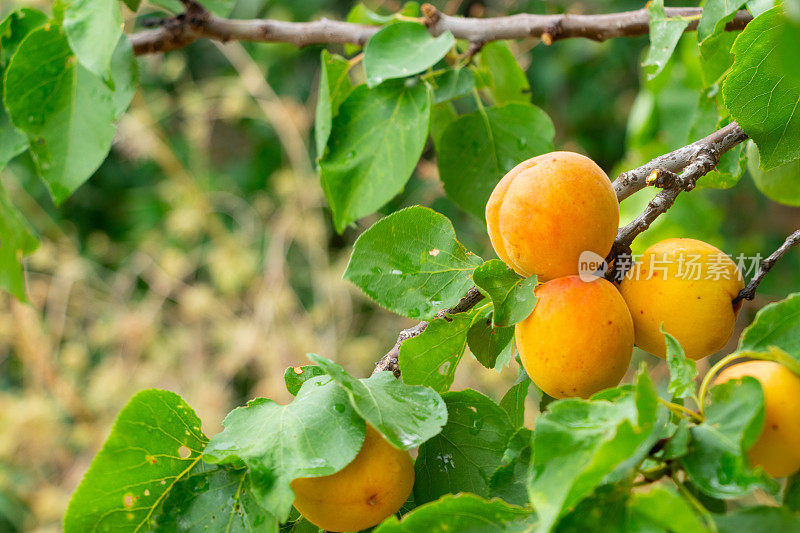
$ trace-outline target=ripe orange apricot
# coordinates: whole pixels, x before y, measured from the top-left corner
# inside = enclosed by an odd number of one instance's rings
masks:
[[[486,206],[486,221],[491,242],[499,258],[525,278],[535,274],[543,281],[578,273],[580,254],[587,250],[606,258],[616,237],[619,221],[619,206],[615,193],[607,176],[599,166],[586,156],[570,152],[553,152],[532,158],[521,163],[508,172],[495,188]]]
[[[629,366],[633,347],[633,324],[627,306],[615,286],[603,278],[587,282],[575,275],[556,279],[538,286],[535,290],[538,301],[531,315],[515,326],[515,341],[524,367],[531,378],[544,392],[555,398],[576,397],[586,398],[601,390],[618,384]]]
[[[620,291],[628,306],[634,322],[636,345],[659,357],[665,358],[666,342],[660,327],[677,339],[689,357],[696,360],[707,356],[721,349],[731,337],[740,305],[733,305],[732,301],[744,286],[743,279],[735,263],[716,247],[698,240],[685,238],[674,238],[661,241],[648,248],[621,282]]]
[[[328,476],[295,479],[290,483],[295,494],[294,506],[307,520],[324,530],[341,532],[358,531],[374,526],[398,511],[408,498],[414,483],[414,473],[413,460],[408,452],[394,447],[376,430],[367,423],[365,441],[353,461],[340,471]]]
[[[800,378],[781,364],[770,361],[750,361],[733,365],[721,372],[714,383],[719,384],[729,380],[750,376],[758,380],[763,388],[765,404],[765,420],[762,432],[758,440],[749,450],[748,454],[751,464],[762,467],[766,473],[775,478],[788,476],[800,471]]]

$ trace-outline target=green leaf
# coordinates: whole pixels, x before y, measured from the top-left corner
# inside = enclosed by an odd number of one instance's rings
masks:
[[[48,18],[44,13],[33,9],[23,8],[11,12],[0,24],[0,77],[5,67],[22,41],[30,32],[46,23]],[[0,104],[0,170],[6,166],[8,162],[28,148],[28,138],[12,124],[4,105]],[[0,82],[0,99],[2,98],[3,88]]]
[[[433,78],[432,82],[434,87],[434,104],[438,104],[465,96],[471,93],[475,86],[475,81],[474,76],[471,70],[467,68],[452,68]]]
[[[773,8],[758,17],[748,24],[737,39],[732,50],[736,58],[724,84],[723,93],[725,103],[733,117],[758,146],[761,157],[761,167],[767,170],[792,161],[800,157],[800,115],[797,111],[800,101],[800,69],[787,69],[786,65],[797,61],[797,51],[788,38],[800,30],[789,25],[779,8]]]
[[[749,143],[747,149],[747,168],[757,188],[766,196],[772,200],[783,204],[796,207],[800,206],[800,160],[796,160],[786,164],[778,166],[766,172],[759,167],[759,155],[757,146],[753,143]]]
[[[112,80],[114,88],[112,95],[112,99],[114,108],[114,119],[117,120],[123,115],[128,108],[137,88],[138,82],[138,66],[130,40],[126,36],[122,36],[117,44],[112,55],[110,67]]]
[[[672,55],[677,44],[691,20],[685,17],[677,17],[671,18],[667,17],[662,0],[653,0],[647,4],[650,32],[650,46],[643,66],[656,66],[648,74],[649,79],[655,78],[662,70]]]
[[[498,499],[487,500],[473,494],[464,493],[455,495],[447,495],[438,500],[416,508],[399,520],[395,517],[389,518],[376,529],[375,533],[444,533],[454,532],[467,533],[501,533],[509,530],[512,523],[531,517],[533,511],[510,505]]]
[[[237,0],[205,0],[201,3],[206,9],[215,15],[222,17],[227,16],[231,11]],[[185,11],[184,5],[181,0],[150,0],[152,4],[162,7],[173,13],[181,13]]]
[[[697,533],[709,530],[696,514],[690,504],[672,488],[666,485],[655,485],[647,492],[633,492],[628,504],[629,514],[629,528],[633,531],[668,531],[672,533]]]
[[[784,507],[796,513],[800,512],[800,473],[796,473],[787,479],[783,494],[782,502]]]
[[[517,505],[528,505],[527,483],[530,469],[531,453],[532,431],[522,426],[514,432],[509,440],[499,466],[492,475],[489,482],[492,496],[497,496],[510,503]]]
[[[443,102],[433,106],[431,114],[431,120],[430,135],[437,153],[440,149],[441,143],[441,138],[444,132],[449,125],[459,117],[452,103],[450,102]]]
[[[362,234],[356,242],[344,278],[352,282],[379,304],[394,312],[411,318],[430,319],[441,309],[450,307],[459,301],[471,285],[471,275],[474,268],[482,263],[481,258],[467,251],[456,239],[455,230],[448,218],[432,210],[418,205],[397,212],[382,219]]]
[[[34,9],[22,8],[13,11],[7,15],[5,19],[0,23],[0,66],[6,66],[8,62],[16,51],[22,41],[30,32],[39,27],[44,25],[48,20],[48,16],[40,11]]]
[[[488,84],[488,88],[496,105],[500,105],[513,102],[530,104],[530,86],[526,74],[521,68],[508,47],[507,43],[503,41],[493,41],[485,45],[475,59],[478,67],[488,75],[484,77]]]
[[[440,434],[421,445],[415,465],[414,499],[417,504],[427,503],[449,493],[470,492],[485,497],[490,497],[490,477],[502,463],[505,450],[514,430],[505,411],[490,399],[476,391],[468,389],[463,391],[444,393],[443,398],[447,405],[448,419]]]
[[[122,34],[122,16],[118,0],[57,0],[63,10],[63,27],[71,48],[82,65],[88,70],[101,78],[105,78],[108,73],[113,53]]]
[[[776,484],[760,471],[751,470],[745,453],[757,440],[764,422],[764,400],[760,383],[750,376],[739,380],[732,380],[711,388],[711,403],[705,411],[706,418],[702,424],[690,428],[692,438],[687,455],[680,459],[688,477],[697,488],[712,497],[726,499],[743,496],[759,486],[771,492],[776,489]]]
[[[399,354],[399,366],[405,383],[430,387],[440,393],[448,390],[453,382],[456,369],[466,348],[468,331],[473,323],[476,315],[470,311],[432,320],[421,335],[406,340],[401,346]]]
[[[461,116],[449,125],[442,135],[438,148],[438,168],[447,195],[462,208],[480,218],[484,218],[485,206],[494,188],[503,175],[523,160],[551,151],[554,128],[551,120],[542,110],[535,106],[516,103],[511,103],[500,107],[494,107]]]
[[[122,0],[125,4],[131,11],[136,12],[141,4],[141,0]]]
[[[609,476],[614,473],[616,478],[622,477],[618,467],[626,463],[631,471],[637,464],[630,461],[651,436],[661,430],[656,425],[659,410],[656,390],[646,373],[641,373],[635,387],[611,389],[589,400],[569,399],[552,402],[547,413],[540,415],[536,423],[533,442],[533,464],[529,486],[531,502],[538,514],[542,531],[548,531],[567,510],[573,507],[586,497]]]
[[[269,533],[277,533],[279,529],[276,518],[258,505],[249,489],[249,477],[245,470],[234,471],[218,468],[201,462],[203,468],[190,474],[175,484],[164,503],[160,513],[155,519],[152,530],[182,532],[221,531],[228,533],[260,532]]]
[[[423,82],[410,87],[399,81],[371,89],[364,85],[356,87],[342,104],[333,120],[328,145],[328,150],[319,161],[323,188],[332,212],[336,230],[341,233],[347,225],[359,218],[375,211],[401,191],[414,170],[426,142],[430,118],[431,98],[430,90]]]
[[[736,185],[744,173],[745,165],[745,157],[743,157],[743,145],[739,144],[726,152],[720,157],[720,161],[714,169],[701,177],[698,183],[698,188],[707,188],[726,189]],[[689,143],[706,136],[728,124],[729,119],[719,120],[720,112],[718,108],[717,87],[713,86],[703,92],[699,97],[692,125],[687,139]]]
[[[532,382],[528,376],[523,373],[517,381],[506,393],[501,400],[500,405],[507,413],[513,426],[518,428],[523,426],[525,419],[525,402]]]
[[[537,301],[533,290],[537,283],[536,275],[524,280],[499,259],[492,259],[475,269],[473,273],[473,280],[482,293],[491,299],[494,307],[493,318],[493,324],[499,326],[511,326],[525,319],[532,313]]]
[[[746,4],[747,8],[751,13],[755,17],[772,8],[776,6],[776,2],[781,0],[748,0]]]
[[[60,26],[51,25],[34,30],[19,47],[8,67],[5,76],[5,104],[14,125],[28,136],[33,157],[39,172],[57,203],[62,202],[96,170],[109,151],[115,130],[113,123],[116,111],[111,91],[102,81],[75,61]]]
[[[201,422],[192,409],[177,394],[163,390],[149,389],[136,394],[118,415],[110,435],[93,461],[69,503],[64,520],[64,531],[80,533],[88,531],[130,531],[148,528],[153,513],[177,482],[185,478],[199,462],[208,439],[200,430]]]
[[[373,35],[365,45],[363,63],[367,85],[373,88],[388,79],[405,78],[426,70],[445,56],[456,42],[449,30],[434,38],[423,24],[403,21],[388,25]]]
[[[204,460],[218,464],[236,464],[243,461],[250,470],[252,493],[262,507],[283,522],[288,518],[294,497],[290,482],[299,477],[315,477],[333,474],[351,462],[363,443],[365,436],[365,424],[352,407],[344,391],[327,376],[311,379],[303,384],[295,399],[284,407],[268,399],[258,398],[249,402],[247,406],[234,409],[223,421],[224,431],[214,436],[206,448]]]
[[[324,49],[321,53],[321,67],[320,82],[315,117],[315,139],[318,159],[324,155],[328,140],[331,132],[332,120],[337,114],[340,106],[352,90],[352,84],[348,76],[349,66],[347,59],[335,54],[331,54]]]
[[[315,354],[308,354],[309,358],[322,368],[347,394],[353,407],[362,418],[376,429],[396,448],[407,450],[418,446],[439,433],[447,421],[447,408],[441,397],[430,388],[408,385],[395,378],[392,372],[379,372],[366,379],[356,379],[349,375],[340,365]]]
[[[800,530],[800,516],[794,515],[783,508],[764,506],[757,506],[738,510],[726,515],[718,515],[714,517],[719,533],[739,533],[743,532],[760,533],[788,532]]]
[[[739,342],[739,351],[767,352],[772,347],[776,347],[792,356],[796,360],[800,360],[800,293],[794,293],[783,300],[768,305],[760,309],[753,321],[743,332]]]
[[[705,0],[703,5],[702,16],[698,25],[697,32],[698,41],[703,41],[715,32],[718,25],[722,25],[728,18],[736,13],[744,4],[746,0]]]
[[[287,368],[284,373],[284,382],[288,392],[294,396],[296,396],[303,384],[310,379],[323,375],[325,375],[325,371],[317,365],[306,365],[308,366],[292,367]]]
[[[704,83],[707,87],[720,81],[723,76],[727,73],[733,63],[734,57],[731,52],[732,46],[739,34],[735,32],[721,31],[707,38],[699,45],[700,51],[700,61]]]
[[[666,340],[666,358],[670,373],[670,378],[668,390],[670,394],[673,398],[690,398],[695,396],[696,388],[695,379],[697,375],[696,362],[687,358],[682,347],[676,339],[664,330],[662,322],[661,331],[665,336]]]
[[[34,233],[21,213],[13,206],[4,189],[0,186],[0,287],[8,292],[21,301],[26,302],[25,281],[21,260],[23,256],[31,253],[38,247],[38,240]]]
[[[474,320],[467,333],[467,343],[471,352],[480,363],[487,368],[501,370],[511,359],[513,348],[514,327],[493,327],[490,308],[486,310]]]
[[[628,521],[626,505],[630,495],[629,489],[614,485],[604,485],[597,488],[590,496],[583,500],[565,515],[559,522],[554,531],[558,533],[582,533],[597,530],[606,533],[625,533],[639,531],[628,526]]]

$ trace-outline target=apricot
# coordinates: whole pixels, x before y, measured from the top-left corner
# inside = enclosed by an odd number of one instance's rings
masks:
[[[545,392],[554,398],[577,397],[586,398],[603,389],[617,385],[625,374],[631,359],[634,335],[632,319],[623,299],[614,285],[603,278],[585,282],[576,275],[556,279],[538,286],[534,291],[539,300],[531,315],[515,326],[515,339],[522,363],[529,376]]]
[[[543,281],[578,273],[580,253],[590,251],[606,258],[616,237],[619,221],[619,205],[615,193],[607,176],[599,166],[586,156],[570,152],[553,152],[532,158],[519,164],[506,174],[495,188],[486,206],[486,219],[489,236],[498,257],[522,276],[529,277],[535,274]]]
[[[741,304],[733,305],[732,301],[744,286],[743,279],[735,263],[716,247],[698,240],[683,238],[674,238],[661,241],[648,248],[621,282],[620,289],[633,317],[636,345],[661,358],[665,358],[666,342],[660,327],[677,339],[689,357],[696,360],[707,356],[721,349],[731,337]]]
[[[758,439],[748,452],[748,456],[752,465],[762,467],[767,474],[775,478],[788,476],[800,471],[800,377],[779,363],[768,361],[750,361],[732,365],[719,374],[715,382],[719,384],[729,380],[750,376],[758,380],[763,388],[765,404],[765,420],[763,429]]]
[[[414,482],[413,460],[408,452],[394,447],[376,430],[367,423],[365,440],[358,454],[345,468],[331,475],[311,478],[299,478],[292,481],[291,486],[295,494],[294,507],[308,520],[321,529],[340,532],[358,531],[374,526],[399,510],[410,495]]]

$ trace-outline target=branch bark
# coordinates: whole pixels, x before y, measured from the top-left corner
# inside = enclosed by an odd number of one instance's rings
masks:
[[[747,285],[744,289],[742,289],[733,301],[734,305],[744,299],[753,300],[758,286],[777,261],[781,259],[791,248],[800,244],[800,230],[798,230],[790,235],[781,246],[760,264],[756,274]]]
[[[620,201],[649,185],[655,186],[663,189],[648,204],[644,211],[627,225],[620,228],[606,262],[611,266],[606,275],[607,279],[621,280],[630,266],[630,262],[621,262],[620,258],[631,253],[631,244],[636,237],[650,227],[656,218],[667,211],[681,192],[691,190],[696,186],[697,180],[715,168],[723,154],[749,137],[735,121],[701,140],[654,159],[641,167],[623,173],[612,183]]]
[[[185,47],[198,39],[212,39],[224,42],[232,40],[262,42],[285,42],[300,47],[316,44],[350,44],[363,45],[380,27],[323,19],[311,22],[290,22],[267,19],[242,20],[221,18],[209,13],[197,0],[185,0],[186,12],[161,21],[158,28],[138,32],[129,36],[136,55],[165,52]],[[548,15],[522,14],[481,19],[448,16],[429,4],[423,4],[422,11],[424,16],[420,19],[434,36],[450,30],[456,38],[467,40],[477,48],[493,40],[540,37],[547,45],[562,39],[579,37],[599,41],[617,37],[639,36],[649,32],[649,20],[646,8],[626,12],[592,15],[578,15],[570,14]],[[666,8],[667,17],[693,17],[686,31],[695,31],[702,8],[677,8]],[[753,19],[750,13],[742,9],[726,27],[727,30],[740,30]]]
[[[391,350],[382,357],[376,364],[373,374],[382,371],[392,371],[397,378],[400,378],[399,359],[399,354],[402,343],[409,339],[420,335],[428,327],[429,321],[422,321],[414,326],[401,331],[399,335],[396,343]],[[472,308],[477,304],[484,299],[483,295],[474,285],[457,304],[450,308],[440,311],[435,315],[434,320],[439,319],[446,319],[446,316],[466,311]]]

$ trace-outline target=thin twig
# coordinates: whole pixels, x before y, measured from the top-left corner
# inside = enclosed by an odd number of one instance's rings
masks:
[[[162,22],[160,27],[135,33],[129,36],[137,55],[170,51],[184,47],[199,39],[208,38],[224,42],[232,40],[264,42],[286,42],[300,47],[315,44],[350,44],[363,45],[380,27],[322,19],[311,22],[290,22],[267,19],[238,20],[221,18],[210,13],[194,0],[185,0],[186,12]],[[422,11],[424,16],[421,20],[434,36],[449,31],[457,38],[479,45],[496,40],[540,37],[547,45],[562,39],[579,37],[599,41],[612,38],[643,35],[649,32],[649,18],[646,8],[626,12],[591,15],[564,14],[550,15],[522,14],[481,19],[451,16],[443,13],[430,4],[423,4]],[[687,31],[694,31],[703,9],[690,7],[666,8],[667,17],[687,17],[693,19],[687,27]],[[726,26],[727,30],[740,30],[753,18],[749,12],[742,10]]]
[[[631,254],[631,245],[636,236],[648,229],[653,222],[673,205],[678,195],[683,191],[691,190],[696,186],[697,180],[715,168],[723,154],[749,137],[735,121],[728,125],[700,140],[654,159],[641,167],[622,173],[614,182],[614,188],[620,201],[648,185],[663,188],[648,204],[644,211],[628,224],[619,229],[614,243],[606,261],[611,267],[605,277],[614,280],[620,280],[631,266],[631,261],[621,261],[620,258]]]
[[[382,357],[376,364],[373,374],[382,371],[392,371],[396,377],[400,378],[400,372],[398,361],[401,346],[406,340],[420,335],[428,327],[429,321],[422,321],[414,326],[401,331],[399,335],[396,343],[391,350]],[[457,304],[450,308],[439,311],[434,317],[434,320],[446,318],[446,316],[466,311],[472,308],[481,301],[485,297],[474,285]]]
[[[744,299],[753,300],[758,286],[777,261],[783,257],[787,253],[790,248],[800,244],[800,230],[797,230],[787,238],[781,246],[760,264],[758,271],[744,289],[742,289],[733,301],[734,305]]]

